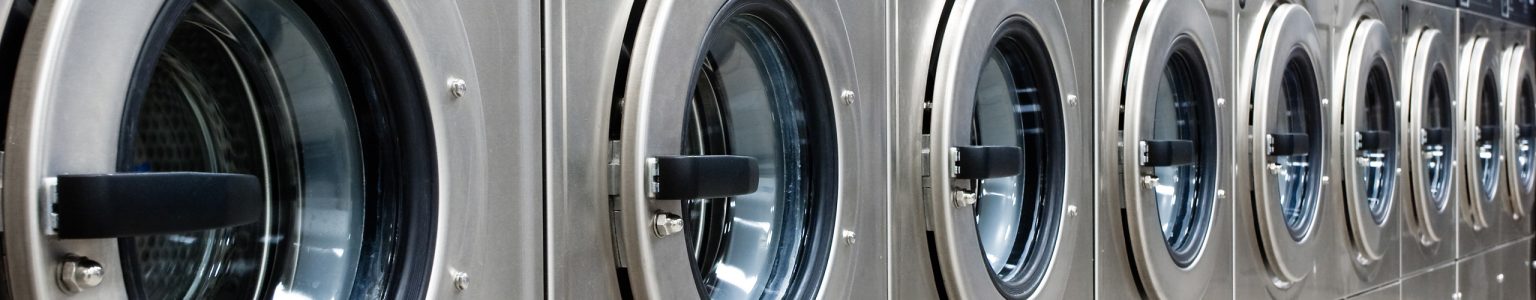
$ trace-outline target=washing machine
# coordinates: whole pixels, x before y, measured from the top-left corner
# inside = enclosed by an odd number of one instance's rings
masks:
[[[673,1],[660,0],[611,3],[545,2],[547,137],[550,185],[547,215],[549,297],[577,299],[640,298],[644,299],[885,298],[887,280],[885,229],[888,172],[885,65],[886,9],[883,3],[785,0]]]
[[[455,294],[457,278],[490,268],[447,256],[475,252],[480,216],[460,212],[486,208],[483,98],[461,16],[453,5],[374,1],[319,2],[272,0],[100,1],[38,1],[28,20],[7,114],[3,215],[9,295],[13,299],[414,298]],[[484,288],[489,292],[511,292],[509,288]]]
[[[1507,155],[1504,151],[1503,119],[1507,108],[1501,93],[1503,89],[1499,74],[1503,63],[1499,56],[1502,41],[1498,39],[1506,28],[1506,23],[1468,9],[1458,10],[1460,48],[1459,53],[1457,102],[1461,104],[1463,136],[1459,148],[1463,175],[1459,181],[1464,182],[1458,192],[1460,200],[1459,257],[1470,257],[1488,250],[1501,242],[1508,223],[1504,217],[1511,214],[1506,208],[1508,188],[1503,185],[1503,161]]]
[[[1008,299],[1092,298],[1092,222],[1093,119],[1090,72],[1079,71],[1090,66],[1092,3],[1081,1],[1034,1],[958,0],[954,1],[902,1],[897,4],[898,58],[897,120],[893,123],[898,175],[892,203],[893,295],[909,298]]]
[[[1500,75],[1501,97],[1506,105],[1502,117],[1506,130],[1501,132],[1505,142],[1504,183],[1508,190],[1507,202],[1503,206],[1508,213],[1502,217],[1509,225],[1503,241],[1513,241],[1532,235],[1531,219],[1536,198],[1536,99],[1532,96],[1536,87],[1536,67],[1530,46],[1532,31],[1531,27],[1512,22],[1502,35],[1503,49],[1500,53]]]
[[[1405,150],[1406,163],[1402,167],[1412,197],[1398,202],[1404,221],[1401,243],[1403,278],[1428,278],[1426,282],[1438,282],[1438,276],[1420,277],[1422,273],[1445,269],[1456,257],[1457,226],[1460,219],[1456,195],[1461,185],[1457,166],[1461,148],[1457,146],[1464,135],[1460,133],[1460,105],[1456,97],[1458,88],[1456,11],[1451,7],[1435,3],[1408,1],[1402,4],[1404,26],[1399,34],[1403,48],[1399,93],[1404,100],[1405,119],[1400,123],[1406,130],[1399,135],[1399,147]],[[1440,289],[1447,286],[1436,283],[1412,285],[1405,282],[1405,295],[1420,292],[1440,293]],[[1455,287],[1452,283],[1443,294],[1449,295]]]
[[[1341,263],[1325,244],[1333,239],[1339,227],[1324,209],[1324,199],[1335,198],[1325,187],[1332,184],[1327,168],[1339,162],[1331,153],[1335,127],[1329,114],[1334,103],[1329,100],[1331,44],[1326,38],[1328,21],[1325,16],[1331,16],[1337,7],[1334,1],[1257,1],[1238,1],[1236,15],[1238,27],[1236,49],[1235,138],[1231,140],[1237,174],[1234,202],[1234,277],[1238,298],[1312,299],[1340,297],[1344,292],[1336,273],[1319,273],[1320,267]]]
[[[1232,39],[1234,1],[1154,0],[1146,1],[1105,1],[1095,16],[1101,30],[1096,33],[1099,49],[1097,80],[1100,98],[1098,154],[1100,178],[1095,210],[1097,297],[1115,299],[1144,297],[1182,299],[1213,298],[1227,299],[1234,296],[1232,277],[1232,221],[1235,177],[1233,118],[1235,104],[1231,103]]]
[[[1333,56],[1330,99],[1334,99],[1330,120],[1337,130],[1332,134],[1335,163],[1328,167],[1333,184],[1326,186],[1341,201],[1331,201],[1323,212],[1335,225],[1333,238],[1326,247],[1333,247],[1334,264],[1319,264],[1318,272],[1323,274],[1336,273],[1346,295],[1363,295],[1391,283],[1401,274],[1399,235],[1405,214],[1398,207],[1398,201],[1409,201],[1409,186],[1400,171],[1406,159],[1399,141],[1406,131],[1402,125],[1404,97],[1398,92],[1400,48],[1396,42],[1398,29],[1402,27],[1399,1],[1379,0],[1375,1],[1342,1],[1332,25]]]

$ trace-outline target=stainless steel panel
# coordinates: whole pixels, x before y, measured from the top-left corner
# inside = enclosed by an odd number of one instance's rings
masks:
[[[1404,278],[1401,283],[1403,299],[1457,299],[1456,278],[1457,274],[1455,262],[1435,266],[1415,275]]]
[[[485,145],[483,167],[483,202],[472,205],[458,205],[464,210],[452,210],[475,220],[461,233],[450,233],[463,239],[449,244],[460,248],[447,259],[449,268],[466,273],[470,279],[469,288],[457,292],[452,288],[442,289],[436,296],[441,299],[488,299],[493,298],[536,299],[545,297],[546,243],[545,231],[543,114],[537,107],[542,107],[540,5],[538,1],[461,1],[457,10],[463,15],[463,24],[478,84],[475,93],[482,95],[477,101],[483,111],[484,135],[467,137],[482,139]],[[450,275],[431,279],[451,286]]]

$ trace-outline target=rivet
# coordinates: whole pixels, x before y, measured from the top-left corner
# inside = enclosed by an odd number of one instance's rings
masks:
[[[1073,94],[1068,94],[1066,98],[1066,104],[1069,106],[1075,106],[1075,105],[1077,101],[1077,96]]]
[[[451,274],[453,283],[456,289],[460,291],[466,290],[470,284],[470,279],[468,274],[464,272],[454,270]]]
[[[1505,278],[1504,274],[1500,273],[1501,274],[1496,274],[1495,279],[1496,282],[1499,283],[1503,283]]]
[[[856,235],[854,231],[848,230],[843,230],[842,237],[845,243],[849,245],[855,244],[856,240]]]
[[[1077,216],[1078,210],[1077,206],[1075,205],[1068,205],[1066,211],[1067,209],[1067,212],[1068,216],[1073,217]]]
[[[452,95],[456,98],[460,98],[466,95],[468,91],[467,84],[465,81],[459,78],[449,78],[447,83],[450,91]]]
[[[1220,108],[1224,107],[1226,101],[1225,98],[1218,98],[1216,102],[1217,107]]]
[[[840,97],[844,105],[850,105],[854,102],[855,93],[850,90],[842,90]]]

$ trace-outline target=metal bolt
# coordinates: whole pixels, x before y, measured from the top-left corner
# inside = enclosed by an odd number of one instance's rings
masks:
[[[976,195],[973,193],[961,190],[956,190],[953,193],[954,200],[953,198],[954,204],[958,207],[967,207],[973,205],[976,201]]]
[[[1499,283],[1503,283],[1505,278],[1504,274],[1500,273],[1501,274],[1496,274],[1495,279],[1496,282]]]
[[[1141,179],[1142,185],[1143,183],[1143,188],[1151,188],[1157,183],[1159,179],[1155,177],[1151,176],[1142,176]]]
[[[842,239],[843,237],[845,243],[849,245],[855,244],[856,240],[856,233],[850,230],[844,230],[842,233]]]
[[[448,81],[448,87],[450,91],[455,98],[459,98],[465,96],[468,92],[467,88],[467,84],[464,80],[457,78],[450,78]]]
[[[1225,199],[1226,197],[1226,193],[1224,189],[1219,189],[1216,191],[1216,195],[1217,199]]]
[[[684,228],[683,220],[678,215],[667,213],[656,213],[653,217],[653,230],[657,237],[664,237],[681,232]]]
[[[854,91],[848,90],[842,90],[840,97],[844,105],[852,105],[855,95]]]
[[[464,272],[460,271],[452,271],[452,280],[454,285],[457,290],[462,291],[468,289],[470,285],[470,279],[468,274]]]
[[[67,254],[60,262],[58,273],[58,283],[62,291],[70,294],[77,293],[87,288],[98,286],[103,280],[105,274],[103,266],[97,262],[85,257],[72,254]]]
[[[1226,101],[1225,98],[1218,98],[1216,102],[1217,107],[1220,108],[1224,107]]]
[[[1066,209],[1068,216],[1073,217],[1077,216],[1078,210],[1077,206],[1075,205],[1067,205]]]
[[[1075,105],[1077,100],[1077,96],[1073,94],[1068,94],[1066,98],[1066,104],[1069,106],[1073,106]]]
[[[1321,100],[1321,104],[1322,106],[1326,106],[1329,105],[1330,101],[1328,100],[1330,99],[1324,98],[1322,99]]]
[[[1322,176],[1320,180],[1321,182],[1321,184],[1326,185],[1330,182],[1330,177],[1328,176]]]
[[[1451,296],[1452,299],[1454,300],[1458,300],[1462,298],[1462,294],[1459,292],[1454,292]]]

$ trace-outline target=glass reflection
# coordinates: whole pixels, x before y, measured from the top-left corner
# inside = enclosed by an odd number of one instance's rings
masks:
[[[1353,180],[1364,193],[1365,202],[1373,222],[1378,225],[1384,224],[1389,216],[1394,195],[1398,153],[1395,146],[1397,139],[1396,116],[1394,107],[1396,101],[1393,95],[1390,79],[1386,73],[1385,62],[1379,60],[1373,65],[1367,76],[1364,97],[1356,113],[1356,148],[1353,166],[1359,176]],[[1387,146],[1370,149],[1363,148],[1359,141],[1364,138],[1364,133],[1378,133],[1385,137]]]
[[[1212,101],[1204,63],[1192,46],[1186,46],[1175,50],[1169,57],[1158,82],[1155,97],[1147,108],[1144,118],[1150,122],[1148,127],[1150,140],[1185,140],[1194,142],[1196,163],[1187,165],[1152,167],[1149,175],[1156,179],[1152,186],[1154,200],[1158,209],[1162,232],[1166,243],[1177,264],[1184,267],[1192,262],[1204,240],[1211,205],[1205,181],[1210,176],[1206,167],[1205,147],[1213,142],[1206,131],[1211,130],[1205,115],[1205,102]]]
[[[1272,133],[1301,134],[1306,136],[1309,146],[1304,152],[1285,155],[1271,155],[1274,179],[1273,185],[1278,189],[1282,216],[1287,229],[1294,240],[1300,241],[1307,235],[1316,212],[1319,185],[1317,181],[1320,176],[1319,156],[1310,154],[1322,144],[1320,128],[1315,124],[1320,101],[1313,71],[1308,57],[1298,49],[1287,64],[1283,73],[1281,85],[1281,98],[1274,103],[1269,126]]]

